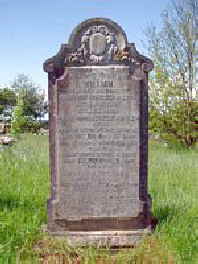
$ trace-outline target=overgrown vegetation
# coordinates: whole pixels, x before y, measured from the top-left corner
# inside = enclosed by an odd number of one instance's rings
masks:
[[[31,131],[35,131],[38,125],[37,121],[43,117],[48,111],[48,104],[47,104],[44,92],[27,76],[23,74],[19,74],[12,83],[11,87],[0,87],[0,120],[4,122],[8,122],[13,121],[13,131],[18,132]]]
[[[27,76],[23,74],[19,74],[16,78],[12,84],[12,88],[23,103],[23,110],[24,116],[27,116],[35,119],[40,117],[46,112],[47,108],[47,104],[45,101],[44,93],[41,90],[38,85],[37,85]]]
[[[198,50],[198,39],[197,35],[198,21],[198,0],[174,0],[169,9],[165,10],[162,15],[162,27],[159,31],[154,25],[147,29],[148,47],[149,56],[153,59],[155,66],[155,71],[151,74],[149,95],[150,101],[149,109],[150,115],[150,128],[152,132],[159,133],[164,138],[175,142],[179,142],[187,147],[193,146],[198,141],[198,77],[198,64],[197,60]]]
[[[153,201],[153,211],[159,222],[155,231],[140,247],[136,249],[126,250],[116,255],[110,256],[109,251],[102,252],[94,249],[76,249],[75,251],[60,243],[49,239],[40,232],[41,225],[47,222],[46,202],[49,195],[49,187],[50,179],[48,173],[48,138],[45,136],[23,135],[16,145],[12,147],[0,152],[0,260],[0,264],[31,263],[39,263],[39,258],[46,259],[52,254],[57,253],[64,255],[67,259],[67,263],[72,263],[71,260],[75,260],[74,264],[85,263],[124,263],[137,263],[141,264],[154,263],[197,263],[198,255],[198,221],[197,217],[198,213],[197,202],[197,177],[198,173],[197,158],[198,150],[174,149],[170,149],[157,142],[150,142],[149,167],[149,181],[150,191]]]
[[[11,108],[16,105],[16,100],[17,100],[15,92],[11,89],[7,87],[2,87],[0,90],[0,114],[3,114],[7,109],[8,111],[10,107]]]
[[[25,105],[23,101],[23,98],[18,97],[18,104],[16,105],[12,114],[11,127],[11,133],[16,135],[21,133],[28,132],[34,133],[38,133],[41,127],[41,124],[36,120],[35,120],[30,116],[25,116]]]

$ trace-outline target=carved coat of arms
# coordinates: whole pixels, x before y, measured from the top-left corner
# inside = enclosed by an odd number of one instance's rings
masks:
[[[92,64],[103,63],[107,63],[113,60],[114,56],[118,51],[117,41],[114,33],[110,32],[108,28],[105,26],[102,25],[98,26],[93,26],[88,29],[82,36],[81,38],[80,47],[70,55],[69,60],[71,62],[83,63],[88,62]]]

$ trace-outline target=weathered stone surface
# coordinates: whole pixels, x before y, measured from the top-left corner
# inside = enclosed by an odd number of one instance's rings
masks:
[[[78,246],[92,246],[110,248],[114,248],[114,249],[123,247],[129,247],[138,245],[139,241],[147,236],[151,231],[148,227],[147,229],[142,230],[144,229],[129,231],[103,231],[93,232],[95,231],[89,232],[91,231],[83,232],[56,232],[52,235],[55,235],[57,239],[61,239],[61,240],[65,239],[67,244],[71,246],[75,245]]]
[[[44,69],[49,73],[50,147],[50,158],[52,181],[52,194],[48,204],[48,229],[51,234],[68,236],[71,242],[81,241],[83,231],[84,237],[89,234],[89,242],[103,242],[107,238],[111,240],[111,247],[114,243],[115,231],[119,231],[121,235],[119,246],[128,245],[141,237],[140,233],[144,234],[151,227],[150,199],[147,190],[147,146],[148,142],[147,123],[147,76],[153,65],[151,61],[138,53],[133,44],[128,44],[125,34],[117,24],[109,20],[100,18],[87,20],[79,25],[74,31],[69,41],[69,45],[63,44],[58,54],[45,62]],[[91,232],[95,232],[91,239]]]
[[[97,33],[90,37],[90,53],[97,56],[101,55],[105,52],[106,46],[106,40],[105,36],[99,33]]]
[[[91,69],[88,67],[70,67],[65,71],[64,80],[57,80],[57,86],[66,79],[68,80],[67,86],[61,87],[58,94],[59,107],[59,113],[57,123],[57,135],[59,140],[58,147],[59,173],[67,177],[60,177],[60,204],[57,213],[61,219],[71,219],[81,220],[82,218],[99,217],[137,217],[141,206],[139,199],[139,132],[139,90],[138,81],[132,80],[129,74],[129,67],[125,66],[120,66],[116,67],[96,67]]]

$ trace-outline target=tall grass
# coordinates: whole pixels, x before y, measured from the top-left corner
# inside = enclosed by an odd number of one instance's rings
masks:
[[[43,136],[28,135],[23,137],[16,145],[5,150],[0,153],[0,263],[16,263],[16,253],[29,246],[32,240],[34,240],[39,232],[39,228],[42,223],[46,221],[46,201],[48,194],[49,185],[48,166],[48,147],[47,138]]]
[[[183,263],[198,263],[198,154],[198,150],[172,149],[164,148],[163,145],[150,144],[149,173],[150,191],[153,201],[153,211],[159,222],[155,234],[157,236],[167,244],[180,258]]]
[[[75,254],[64,245],[59,245],[58,242],[44,239],[40,229],[41,225],[47,221],[46,210],[46,201],[48,197],[50,180],[48,170],[48,139],[46,136],[28,135],[24,135],[18,141],[16,145],[0,152],[0,264],[15,263],[40,263],[34,250],[36,243],[42,249],[58,250],[65,253],[68,257],[72,254],[77,256],[85,263],[157,263],[198,263],[198,208],[197,204],[198,192],[197,180],[198,174],[197,150],[184,150],[170,149],[165,147],[161,144],[153,142],[150,144],[149,159],[149,187],[153,202],[153,211],[159,222],[153,235],[149,238],[136,250],[128,250],[118,254],[112,258],[107,251],[101,255],[97,250],[91,249],[77,249]],[[165,260],[165,256],[169,256],[169,251],[172,257]]]

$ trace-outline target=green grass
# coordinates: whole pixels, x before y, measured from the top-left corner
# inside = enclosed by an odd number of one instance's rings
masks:
[[[149,173],[150,192],[153,200],[153,210],[155,215],[159,221],[155,234],[159,239],[164,241],[180,258],[182,263],[198,263],[198,206],[197,202],[198,196],[198,150],[179,150],[163,148],[162,145],[154,144],[150,146]]]
[[[69,259],[74,258],[81,259],[82,263],[144,263],[198,263],[198,208],[197,204],[198,192],[198,173],[197,150],[178,150],[165,148],[162,144],[154,142],[150,144],[149,163],[149,187],[153,202],[153,211],[159,222],[154,234],[150,237],[136,250],[128,250],[111,257],[108,251],[103,252],[93,249],[76,249],[76,253],[65,245],[43,237],[39,227],[47,221],[46,208],[46,201],[48,197],[50,180],[48,170],[48,140],[47,136],[23,135],[16,145],[12,147],[0,152],[0,264],[15,263],[40,263],[37,254],[38,250],[32,250],[36,245],[40,245],[39,254],[44,251],[64,253]],[[170,260],[166,259],[169,254],[171,255]]]
[[[29,135],[24,137],[14,146],[0,153],[1,162],[0,163],[0,263],[16,263],[16,253],[28,247],[38,234],[40,225],[46,221],[46,204],[45,204],[48,194],[49,187],[48,164],[48,147],[47,138],[44,136]]]

